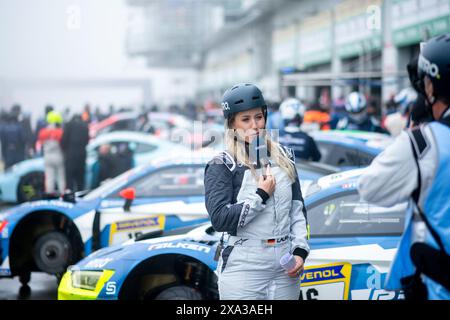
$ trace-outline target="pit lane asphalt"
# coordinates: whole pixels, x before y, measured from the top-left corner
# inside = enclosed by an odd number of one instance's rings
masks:
[[[21,287],[18,277],[12,278],[0,278],[0,300],[57,300],[57,290],[58,286],[57,284],[56,277],[43,273],[37,273],[32,273],[31,278],[29,285],[31,289],[30,294],[25,296],[20,296],[19,291]],[[0,212],[12,206],[0,202]]]

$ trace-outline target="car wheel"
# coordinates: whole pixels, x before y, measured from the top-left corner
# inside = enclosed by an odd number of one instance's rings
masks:
[[[175,286],[164,290],[156,296],[155,300],[202,300],[202,295],[198,291],[193,288],[186,286]]]
[[[51,274],[56,274],[65,272],[67,267],[72,263],[72,253],[73,251],[72,246],[67,236],[60,232],[56,231],[51,231],[44,234],[38,238],[33,248],[33,257],[37,267],[42,271]]]
[[[45,177],[43,172],[33,172],[28,174],[21,178],[19,183],[18,190],[18,197],[17,195],[18,202],[23,202],[35,200],[42,199],[45,191]]]

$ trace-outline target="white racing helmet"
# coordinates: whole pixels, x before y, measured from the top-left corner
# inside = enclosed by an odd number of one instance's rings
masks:
[[[345,105],[345,108],[348,113],[349,118],[351,118],[353,122],[361,124],[366,120],[368,116],[366,111],[367,103],[366,99],[363,94],[357,92],[353,92],[348,95]]]
[[[286,123],[296,120],[300,122],[302,122],[303,117],[306,110],[306,108],[298,99],[294,98],[289,98],[285,100],[284,100],[280,106],[280,113],[282,118],[285,122]]]
[[[394,97],[394,101],[398,106],[399,110],[401,114],[406,114],[406,113],[410,108],[413,103],[417,100],[418,95],[416,91],[412,88],[408,87],[403,89]]]
[[[346,100],[345,107],[346,111],[351,114],[354,113],[359,113],[364,110],[365,110],[367,106],[367,102],[366,99],[363,94],[362,94],[358,92],[351,92],[348,96]]]

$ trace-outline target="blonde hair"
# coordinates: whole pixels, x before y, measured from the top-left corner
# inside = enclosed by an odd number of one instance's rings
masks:
[[[256,181],[257,177],[256,171],[247,154],[245,148],[245,143],[236,138],[237,137],[237,133],[235,129],[229,128],[229,123],[233,123],[233,118],[225,122],[225,146],[227,151],[239,162],[249,167]],[[292,183],[294,183],[297,177],[296,169],[294,163],[290,160],[285,152],[281,150],[281,145],[271,139],[270,135],[265,132],[264,139],[271,159],[275,160],[275,162],[281,169],[285,171]]]

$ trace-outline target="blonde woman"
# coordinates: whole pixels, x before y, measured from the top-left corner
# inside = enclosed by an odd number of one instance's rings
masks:
[[[265,131],[267,116],[267,108],[261,91],[253,84],[238,84],[225,92],[222,103],[225,120],[226,133],[225,140],[226,149],[207,164],[205,171],[205,202],[214,230],[227,234],[217,269],[220,299],[228,300],[271,299],[298,299],[300,291],[299,278],[309,251],[306,213],[292,152],[275,141]],[[286,272],[280,264],[280,258],[287,253],[292,253],[295,260],[295,266]]]

